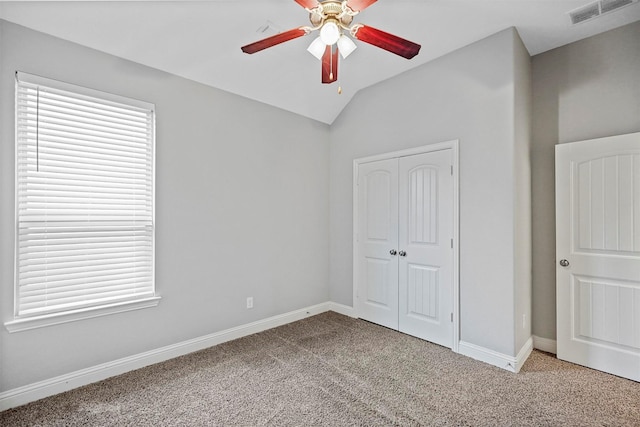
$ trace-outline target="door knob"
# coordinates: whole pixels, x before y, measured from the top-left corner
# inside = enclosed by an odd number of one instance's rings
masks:
[[[401,251],[400,250],[399,255],[403,257],[406,256],[406,252],[405,251]]]
[[[565,259],[563,259],[559,261],[559,263],[562,267],[566,267],[570,265],[569,261]]]
[[[397,254],[397,251],[395,249],[391,249],[393,250],[390,250],[390,254],[393,256]]]

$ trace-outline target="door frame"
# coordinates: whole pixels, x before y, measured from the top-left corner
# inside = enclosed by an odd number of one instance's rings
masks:
[[[353,187],[352,191],[353,207],[353,234],[352,238],[353,250],[352,266],[353,270],[353,307],[355,316],[359,317],[357,300],[358,270],[357,266],[358,258],[358,231],[359,227],[358,204],[358,174],[360,164],[433,152],[452,149],[453,174],[453,263],[452,294],[453,328],[452,351],[458,353],[460,337],[459,322],[460,315],[459,310],[459,139],[447,141],[413,148],[354,159],[353,164]]]

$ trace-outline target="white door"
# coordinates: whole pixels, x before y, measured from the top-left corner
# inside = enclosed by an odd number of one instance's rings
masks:
[[[398,159],[391,159],[363,164],[359,167],[358,182],[358,243],[359,247],[358,272],[358,313],[360,318],[394,329],[398,329],[398,265],[397,258],[398,234]]]
[[[399,163],[399,254],[399,331],[451,348],[453,341],[452,305],[453,259],[453,201],[452,150],[445,150],[400,158]]]
[[[453,251],[451,247],[453,235],[453,206],[452,149],[446,149],[427,153],[360,164],[358,169],[357,264],[357,308],[359,317],[451,348],[453,341],[452,309],[453,305]]]
[[[631,379],[640,382],[640,133],[556,145],[556,209],[557,301],[557,356],[562,359]]]

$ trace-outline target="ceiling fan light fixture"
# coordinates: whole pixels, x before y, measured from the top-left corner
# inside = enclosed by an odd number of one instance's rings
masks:
[[[346,59],[358,46],[348,37],[344,35],[341,35],[338,40],[337,43],[339,51],[343,59]]]
[[[353,18],[363,10],[374,4],[377,0],[294,0],[309,13],[309,20],[312,26],[303,26],[279,33],[242,47],[242,51],[248,54],[252,54],[288,41],[293,40],[319,30],[319,36],[308,46],[307,51],[320,60],[322,68],[322,84],[329,84],[337,81],[337,68],[339,55],[346,59],[357,47],[355,40],[369,44],[408,59],[412,59],[419,53],[421,45],[386,32],[359,23],[353,24]],[[640,0],[597,0],[601,2],[636,2]],[[332,47],[337,44],[336,48]]]
[[[340,37],[341,33],[339,28],[335,19],[330,19],[325,22],[320,30],[320,39],[327,45],[332,45],[336,43]]]
[[[308,53],[309,52],[319,60],[321,60],[326,48],[326,44],[322,41],[321,37],[317,37],[309,46],[307,49]]]

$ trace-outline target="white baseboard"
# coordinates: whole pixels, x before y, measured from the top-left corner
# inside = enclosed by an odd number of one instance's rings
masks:
[[[528,358],[531,354],[533,350],[533,340],[530,336],[518,353],[516,357],[516,368],[515,372],[518,373]]]
[[[540,337],[533,335],[533,348],[550,353],[557,354],[557,341],[551,339]]]
[[[459,344],[459,353],[472,358],[492,365],[516,373],[520,371],[520,370],[531,353],[533,349],[533,341],[530,337],[515,357],[507,355],[473,344],[462,341]]]
[[[0,411],[12,408],[50,396],[147,366],[236,339],[286,324],[311,316],[332,310],[349,316],[349,307],[334,303],[327,302],[254,322],[146,352],[102,364],[10,390],[0,393]]]
[[[354,308],[349,306],[333,302],[329,302],[329,310],[347,316],[354,318],[357,318],[357,316]]]

